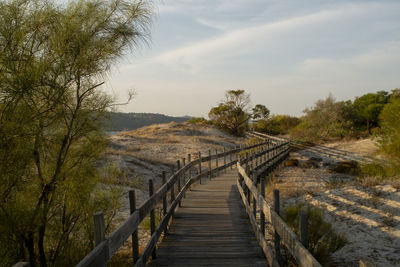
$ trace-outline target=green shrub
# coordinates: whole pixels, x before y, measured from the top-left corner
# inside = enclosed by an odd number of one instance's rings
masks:
[[[371,163],[369,164],[365,164],[361,166],[361,177],[373,177],[384,178],[387,176],[386,173],[385,169],[382,165],[375,163]]]
[[[150,214],[145,217],[146,218],[142,221],[141,225],[143,229],[150,231],[151,229],[151,225]],[[157,212],[157,210],[155,210],[155,221],[156,229],[158,225],[159,225],[161,217],[160,212]]]
[[[343,161],[329,167],[329,169],[331,172],[342,173],[352,175],[359,175],[362,173],[361,170],[360,164],[356,161]]]
[[[211,122],[202,117],[192,117],[194,118],[190,118],[187,122],[187,123],[192,124],[200,124],[204,125],[207,124],[211,124]]]
[[[299,236],[300,231],[300,227],[299,223],[300,219],[299,215],[301,210],[306,210],[308,219],[308,249],[317,260],[319,262],[323,265],[329,262],[330,256],[336,251],[343,247],[347,242],[345,236],[334,232],[330,223],[323,220],[323,212],[321,209],[300,203],[295,204],[297,205],[287,207],[285,211],[284,218],[289,227]]]

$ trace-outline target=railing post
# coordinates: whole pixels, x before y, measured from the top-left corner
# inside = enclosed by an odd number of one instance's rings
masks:
[[[106,239],[105,236],[105,230],[104,213],[102,212],[98,212],[93,215],[94,225],[94,232],[95,242],[95,246],[97,246]],[[107,260],[109,256],[106,254],[104,258],[107,258]],[[106,263],[101,267],[107,266],[107,263]],[[107,248],[106,252],[108,255],[108,250]]]
[[[215,149],[216,157],[216,176],[220,175],[219,174],[218,167],[218,149]]]
[[[138,237],[138,233],[137,228],[132,234],[132,248],[133,262],[136,263],[139,257],[139,252]],[[133,190],[129,190],[129,198],[130,210],[130,214],[133,214],[136,210],[136,202],[135,191]],[[164,182],[165,178],[165,172],[163,172],[163,183],[166,183]],[[164,216],[165,214],[167,212],[164,212]]]
[[[163,217],[166,216],[167,212],[167,196],[168,192],[166,192],[166,193],[163,197]],[[162,184],[165,185],[166,183],[166,172],[164,171],[162,171]],[[164,235],[167,235],[167,225],[164,230]]]
[[[202,168],[201,163],[201,153],[199,150],[198,154],[199,164],[199,168],[198,166],[199,170],[199,176],[202,172],[201,166]],[[199,182],[200,180],[200,185],[202,181],[202,180],[200,176]]]
[[[249,173],[249,154],[250,153],[246,152],[245,156],[246,166],[245,164],[245,169],[248,175]]]
[[[300,229],[301,241],[305,248],[308,248],[308,220],[306,211],[301,211],[300,214]]]
[[[226,164],[226,153],[225,155],[226,151],[226,149],[225,146],[223,150],[224,156],[224,167]],[[227,171],[227,170],[225,167],[224,170],[225,174]]]
[[[186,183],[186,172],[184,172],[183,175],[183,182],[182,186],[184,187]],[[184,158],[182,158],[182,167],[185,167],[186,165],[186,159]],[[183,195],[184,199],[185,197],[185,192]]]
[[[191,171],[191,166],[188,170],[188,180],[191,180],[192,176]],[[191,155],[189,152],[188,157],[188,164],[192,163],[191,162]],[[191,186],[190,185],[189,190],[191,190]]]
[[[171,205],[175,200],[175,183],[173,183],[171,187]],[[171,170],[171,176],[174,175],[174,167],[172,167]],[[172,218],[174,217],[174,213],[175,209],[173,209],[172,212],[171,216]]]
[[[280,247],[280,237],[276,230],[275,229],[274,237],[275,255],[276,258],[279,264],[281,264]],[[277,214],[280,215],[280,205],[279,194],[279,190],[275,189],[274,192],[274,209]]]
[[[209,165],[209,180],[211,180],[212,176],[212,165],[211,154],[211,150],[208,150],[209,158],[210,156]]]
[[[260,221],[260,225],[262,234],[265,236],[265,215],[262,209],[261,208]],[[261,177],[260,188],[262,198],[265,199],[265,178],[263,177]]]
[[[95,246],[98,246],[101,242],[105,240],[105,232],[104,213],[102,212],[98,212],[93,215],[94,222],[94,228],[95,242]]]
[[[256,197],[257,196],[253,195],[253,214],[257,222],[257,205],[256,201],[257,203]],[[252,175],[253,184],[257,187],[257,178],[255,174]],[[251,192],[250,189],[249,191]]]
[[[181,190],[181,179],[180,175],[178,175],[177,180],[178,191],[177,193],[178,195]],[[180,160],[177,160],[177,169],[178,173],[181,168],[180,164]],[[181,207],[181,201],[179,201],[179,207]]]
[[[232,162],[233,162],[233,158],[232,154],[233,154],[231,150],[230,157],[230,162],[231,164],[230,168],[232,171],[233,167]]]
[[[156,228],[155,215],[155,211],[153,208],[150,212],[150,223],[151,237],[154,233]],[[154,186],[153,181],[151,178],[149,181],[149,197],[151,197],[154,193]],[[156,247],[155,247],[152,252],[152,259],[156,259]]]

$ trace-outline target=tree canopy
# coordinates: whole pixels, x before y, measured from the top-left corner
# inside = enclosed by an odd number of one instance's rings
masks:
[[[106,0],[79,0],[61,4],[54,1],[24,0],[12,0],[0,2],[0,185],[0,255],[3,265],[11,265],[20,260],[28,260],[31,266],[65,266],[74,265],[93,245],[90,220],[94,209],[103,208],[107,218],[112,218],[118,201],[112,190],[100,191],[96,185],[99,178],[104,180],[107,170],[101,176],[97,169],[97,162],[107,142],[102,133],[102,119],[105,113],[113,104],[113,100],[101,90],[106,75],[128,49],[136,47],[148,39],[152,8],[148,1]]]
[[[268,108],[264,105],[260,104],[258,104],[253,108],[253,112],[252,117],[254,120],[260,119],[264,119],[264,120],[268,118],[270,114],[270,112]]]
[[[225,99],[216,106],[211,109],[208,115],[210,119],[214,122],[214,124],[224,129],[233,134],[238,135],[242,135],[246,129],[247,125],[250,115],[247,110],[250,102],[250,98],[248,94],[243,90],[228,90],[225,95]]]
[[[358,114],[357,123],[367,126],[366,127],[370,134],[372,128],[378,126],[379,116],[384,106],[389,100],[389,93],[385,91],[379,91],[376,93],[369,93],[355,99],[353,105],[354,111],[355,109],[357,116]]]

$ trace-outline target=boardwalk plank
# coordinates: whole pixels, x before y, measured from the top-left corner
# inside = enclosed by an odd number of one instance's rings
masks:
[[[236,184],[237,170],[228,170],[226,174],[221,172],[219,177],[214,178],[204,184],[194,186],[192,190],[188,192],[186,197],[182,202],[182,207],[176,212],[168,233],[158,247],[157,258],[149,263],[149,266],[266,266],[266,261],[262,252],[257,243],[239,194]]]

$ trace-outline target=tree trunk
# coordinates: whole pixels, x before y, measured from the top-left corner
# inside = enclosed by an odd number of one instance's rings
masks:
[[[45,221],[44,224],[41,225],[39,229],[38,247],[39,249],[39,257],[40,263],[42,267],[46,267],[47,265],[46,257],[44,248],[44,244],[45,226]]]
[[[34,240],[33,233],[31,232],[27,234],[29,235],[28,236],[25,240],[25,245],[28,251],[29,255],[29,259],[30,267],[35,267],[36,265],[36,257],[34,247]]]

